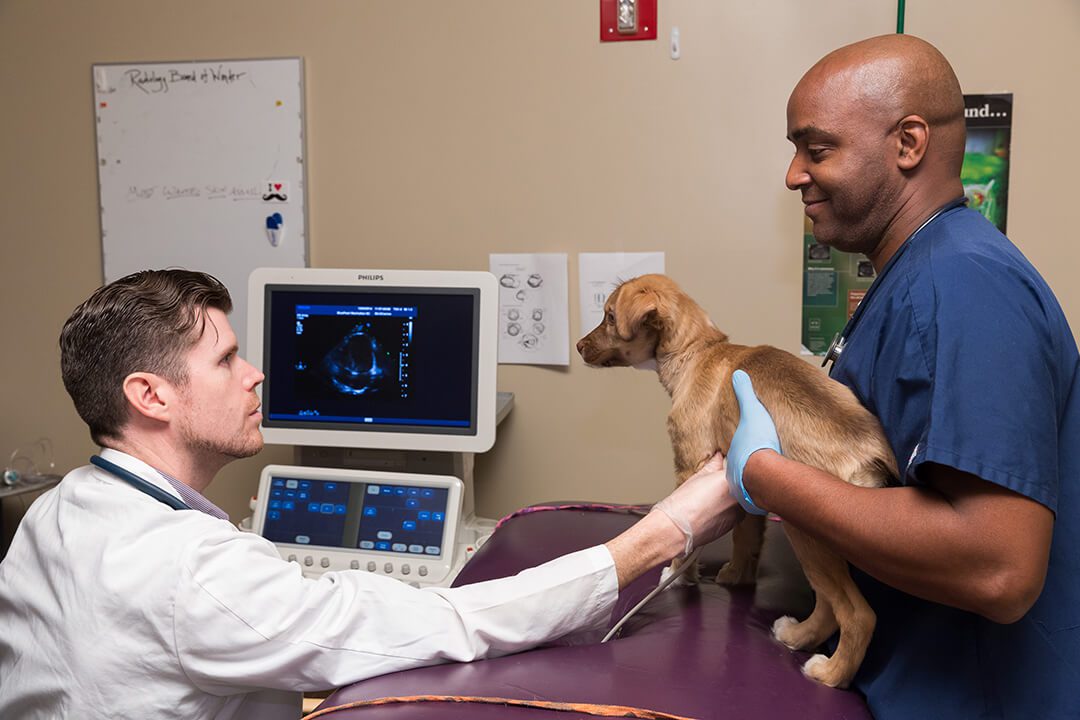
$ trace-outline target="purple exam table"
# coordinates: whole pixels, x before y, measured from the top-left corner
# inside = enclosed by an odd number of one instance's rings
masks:
[[[363,681],[334,691],[318,709],[369,699],[422,695],[478,696],[628,706],[701,719],[758,720],[772,718],[868,720],[872,717],[859,693],[822,687],[801,676],[800,667],[810,654],[792,652],[771,638],[772,621],[787,613],[803,619],[812,607],[812,595],[779,523],[769,521],[757,587],[729,589],[704,582],[698,586],[671,588],[650,602],[622,628],[620,637],[599,645],[602,635],[554,644],[510,656],[465,664],[450,664],[405,671]],[[524,514],[507,521],[472,558],[453,583],[459,585],[505,576],[555,557],[609,540],[637,520],[633,516],[609,512],[561,510]],[[401,704],[346,709],[327,714],[332,720],[485,720],[490,718],[567,720],[593,717],[585,714],[529,708],[440,702]],[[623,590],[608,627],[657,584],[661,568],[656,568]],[[702,578],[711,579],[730,553],[729,537],[704,549]]]

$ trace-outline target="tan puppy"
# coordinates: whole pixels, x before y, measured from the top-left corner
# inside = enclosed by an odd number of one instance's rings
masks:
[[[741,368],[751,376],[758,397],[774,419],[784,456],[824,470],[858,486],[880,487],[897,477],[897,465],[877,419],[860,404],[850,390],[795,356],[772,346],[747,347],[729,343],[727,336],[714,326],[705,311],[665,275],[646,275],[622,283],[608,298],[602,323],[577,343],[578,352],[592,366],[639,366],[655,359],[657,372],[673,403],[667,422],[676,465],[676,484],[681,484],[719,450],[726,454],[740,417],[731,381],[732,372]],[[805,533],[785,523],[785,531],[817,598],[812,614],[801,623],[788,616],[775,621],[773,635],[791,649],[810,650],[820,645],[839,628],[841,637],[834,656],[814,655],[802,668],[807,676],[829,686],[846,687],[857,671],[874,630],[876,616],[852,580],[845,560]],[[732,559],[718,573],[717,582],[728,584],[754,583],[763,536],[764,518],[747,514],[734,529]]]

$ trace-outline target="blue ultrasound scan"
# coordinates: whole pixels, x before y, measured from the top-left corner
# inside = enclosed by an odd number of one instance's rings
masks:
[[[349,397],[383,394],[401,398],[409,397],[409,356],[416,310],[412,307],[307,305],[296,307],[296,335],[301,338],[296,368],[298,382],[306,398],[333,395]]]
[[[371,323],[358,323],[323,359],[320,368],[323,374],[336,389],[347,395],[361,395],[378,392],[388,379],[398,377],[399,357],[384,350],[377,335],[373,332]]]
[[[449,489],[388,484],[359,483],[274,477],[271,481],[262,535],[273,542],[438,557],[443,554],[443,536]]]

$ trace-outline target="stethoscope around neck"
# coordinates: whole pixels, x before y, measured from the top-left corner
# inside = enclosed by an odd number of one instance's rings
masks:
[[[966,197],[960,197],[941,207],[922,223],[907,239],[890,259],[860,302],[858,306],[841,331],[835,335],[822,361],[821,367],[827,367],[830,362],[834,365],[840,357],[845,347],[847,339],[853,331],[862,313],[882,279],[894,265],[896,261],[920,232],[935,219],[943,213],[966,204]]]
[[[182,501],[141,478],[134,473],[98,455],[93,455],[90,459],[91,463],[122,480],[141,492],[176,510],[188,510],[193,509]]]

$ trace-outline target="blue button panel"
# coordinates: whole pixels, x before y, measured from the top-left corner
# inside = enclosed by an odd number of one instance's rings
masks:
[[[394,484],[371,484],[275,477],[270,482],[270,496],[262,535],[275,542],[415,555],[441,556],[449,490],[445,488],[433,488]]]

